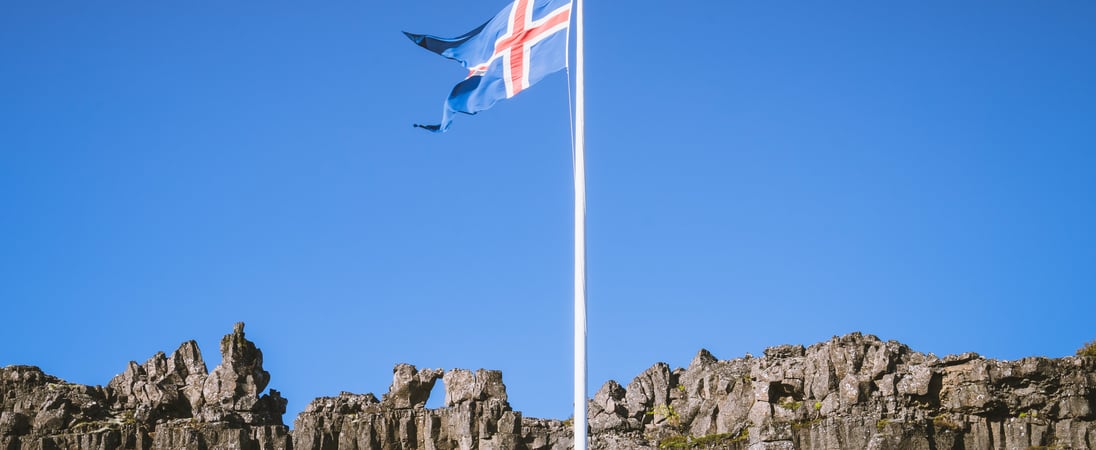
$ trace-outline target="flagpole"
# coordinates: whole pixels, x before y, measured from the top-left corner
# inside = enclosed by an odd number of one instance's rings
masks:
[[[587,341],[586,318],[586,265],[585,224],[586,220],[584,136],[585,132],[584,115],[584,59],[583,0],[575,0],[576,24],[576,73],[574,181],[574,221],[575,226],[574,237],[574,347],[574,445],[573,450],[587,450],[587,366],[586,347]]]

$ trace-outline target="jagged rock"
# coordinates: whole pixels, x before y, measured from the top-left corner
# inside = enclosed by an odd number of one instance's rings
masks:
[[[777,358],[789,358],[800,357],[804,355],[805,349],[802,345],[781,345],[767,348],[763,351],[766,358],[774,359]]]
[[[506,450],[529,449],[561,449],[558,430],[551,421],[526,423],[519,412],[512,411],[508,403],[501,372],[485,370],[475,372],[459,369],[444,372],[437,370],[419,370],[409,364],[399,364],[394,368],[393,382],[380,403],[373,394],[356,395],[348,393],[313,400],[295,420],[294,448],[299,449],[473,449],[477,448]],[[445,383],[446,407],[430,410],[423,408],[438,377]]]
[[[509,407],[505,386],[502,382],[502,375],[500,371],[480,369],[474,373],[464,369],[454,369],[444,373],[443,380],[445,387],[445,405],[450,406],[455,406],[468,402],[492,399],[502,403]]]
[[[426,369],[419,371],[414,366],[407,364],[398,364],[393,370],[393,381],[387,394],[385,394],[382,401],[395,408],[420,408],[424,407],[437,379],[441,377],[443,372],[441,369]]]
[[[899,394],[911,396],[923,396],[928,395],[934,374],[931,368],[924,366],[918,365],[909,368],[907,372],[902,375],[896,386]]]
[[[615,381],[611,380],[602,386],[594,396],[589,408],[591,430],[596,433],[609,430],[624,431],[638,428],[639,421],[628,422],[627,413],[627,408],[624,403],[625,389]]]
[[[203,406],[198,414],[207,422],[227,420],[232,421],[242,421],[249,424],[264,424],[272,421],[276,414],[278,423],[283,412],[278,412],[278,405],[286,402],[274,391],[260,399],[259,394],[265,389],[270,379],[270,374],[262,368],[262,352],[250,341],[245,338],[243,322],[235,324],[233,333],[224,336],[220,343],[222,362],[208,375],[202,386],[202,396]]]
[[[183,389],[192,403],[201,406],[194,410],[194,417],[208,423],[225,421],[253,425],[281,425],[287,402],[277,390],[271,389],[268,394],[260,395],[270,380],[270,374],[262,368],[262,352],[245,337],[243,322],[235,324],[233,332],[224,336],[220,343],[222,362],[207,376],[190,377],[194,383],[200,383],[200,401],[194,401],[198,384],[189,384]]]
[[[523,418],[521,424],[521,434],[522,442],[518,449],[533,450],[564,450],[571,449],[573,441],[573,428],[561,421],[549,419]],[[602,447],[606,448],[627,448],[625,447]]]
[[[915,352],[900,343],[854,333],[809,346],[784,345],[767,348],[764,356],[721,360],[701,349],[686,368],[673,369],[661,362],[639,374],[626,388],[611,379],[590,400],[591,450],[681,448],[761,449],[953,449],[1096,448],[1096,358],[1026,358],[1016,361],[996,361],[971,353],[938,357]],[[104,388],[70,384],[30,366],[11,366],[0,369],[0,450],[153,448],[443,450],[466,449],[529,450],[563,450],[571,448],[572,426],[558,420],[528,418],[511,409],[500,371],[419,370],[409,365],[396,365],[392,384],[381,402],[372,394],[342,394],[313,400],[297,418],[292,433],[280,422],[286,403],[274,389],[262,396],[270,375],[262,369],[262,353],[244,337],[241,323],[222,342],[223,363],[208,375],[196,344],[190,340],[170,355],[158,353],[143,364],[132,362]],[[445,385],[445,407],[425,409],[432,388],[440,378]]]
[[[628,442],[622,427],[604,427],[594,430],[617,437],[593,441],[614,443],[593,448],[641,448],[695,444],[694,448],[712,448],[881,449],[1024,448],[1054,445],[1060,448],[1096,448],[1096,425],[1093,420],[1096,409],[1096,360],[1072,357],[1060,359],[1030,358],[1012,362],[986,360],[974,353],[939,358],[914,352],[896,342],[883,342],[873,336],[854,333],[803,349],[797,345],[766,348],[765,357],[719,361],[703,350],[685,370],[669,372],[660,362],[636,378],[624,394],[631,409],[610,418],[602,391],[590,405],[598,424],[612,424],[633,416],[635,404],[650,407],[666,391],[678,386],[683,395],[669,395],[668,409],[679,412],[683,425],[648,423],[646,432]]]
[[[202,406],[203,401],[202,390],[208,374],[207,366],[202,358],[200,350],[196,342],[191,340],[185,342],[168,357],[168,371],[177,377],[171,381],[178,387],[182,386],[181,392],[193,412],[197,410]]]
[[[70,384],[30,366],[9,366],[0,370],[0,450],[49,448],[88,449],[209,448],[290,449],[289,429],[280,422],[286,403],[275,389],[266,395],[258,396],[269,381],[269,374],[262,370],[261,351],[243,337],[243,323],[222,341],[223,364],[215,369],[216,383],[209,383],[205,364],[195,341],[185,342],[169,356],[159,351],[142,365],[131,361],[123,372],[112,379],[105,388]]]
[[[202,395],[202,386],[207,376],[206,366],[195,341],[187,341],[169,356],[160,351],[140,366],[132,360],[124,372],[114,377],[106,386],[118,396],[114,409],[134,409],[138,421],[155,421],[189,417],[200,408],[203,402]]]
[[[27,434],[30,430],[30,424],[25,414],[15,412],[5,411],[0,414],[0,434],[7,436],[17,436]]]
[[[203,422],[186,419],[180,419],[159,425],[153,433],[149,433],[151,439],[144,448],[161,449],[249,449],[280,450],[291,450],[292,446],[288,428],[274,425],[258,426],[247,426],[226,422]]]
[[[624,401],[626,406],[627,418],[635,418],[648,422],[654,418],[646,413],[653,412],[657,405],[668,405],[671,386],[671,372],[668,365],[660,362],[640,374],[627,386]]]

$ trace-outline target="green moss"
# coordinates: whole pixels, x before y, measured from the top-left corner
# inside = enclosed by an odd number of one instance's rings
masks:
[[[749,437],[748,427],[741,430],[738,434],[726,433],[711,434],[698,437],[687,435],[677,435],[666,437],[660,440],[658,444],[658,448],[663,449],[682,450],[705,449],[721,449],[728,448],[730,445],[747,441]]]
[[[690,437],[685,435],[676,435],[664,438],[659,441],[658,447],[661,449],[687,449],[696,448],[691,446]]]
[[[819,410],[821,409],[823,405],[821,401],[816,401],[813,406],[815,410]]]
[[[878,432],[883,432],[887,426],[891,422],[887,419],[881,419],[876,422],[876,427]]]
[[[805,421],[792,422],[791,426],[793,430],[797,430],[811,427],[823,421],[823,418],[819,417],[811,420]]]
[[[1034,410],[1030,410],[1028,411],[1020,412],[1017,417],[1022,419],[1026,418],[1037,419],[1038,417],[1038,411]]]
[[[681,420],[680,416],[673,406],[671,405],[660,404],[655,406],[652,410],[647,412],[646,415],[660,416],[664,417],[671,426],[676,427],[681,424]]]
[[[788,402],[779,403],[778,406],[785,409],[793,411],[798,410],[802,406],[803,402],[798,402],[790,401]]]
[[[722,433],[718,434],[712,434],[699,437],[694,440],[698,447],[709,448],[727,443],[735,442],[739,442],[740,440],[739,436],[729,433]]]
[[[1096,358],[1096,340],[1084,344],[1081,348],[1077,350],[1077,356]]]
[[[749,427],[744,427],[737,436],[732,439],[732,442],[743,442],[748,440],[749,436]]]
[[[954,421],[946,414],[940,414],[932,418],[934,427],[942,430],[959,431],[963,429],[962,425]]]

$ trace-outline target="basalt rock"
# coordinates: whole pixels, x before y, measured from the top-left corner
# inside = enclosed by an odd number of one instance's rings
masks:
[[[1033,357],[1014,361],[991,360],[972,353],[943,357],[919,353],[897,342],[854,333],[809,346],[785,345],[767,348],[763,356],[721,360],[702,349],[684,369],[657,363],[624,386],[610,379],[589,401],[591,449],[964,449],[1096,449],[1096,358],[1080,357],[1053,359]],[[301,449],[450,450],[455,449],[562,450],[571,448],[572,432],[569,421],[527,418],[511,408],[500,371],[424,369],[400,363],[393,370],[393,381],[385,395],[343,393],[313,400],[297,418],[292,433],[281,423],[286,403],[274,389],[263,395],[271,376],[262,368],[262,352],[244,337],[242,323],[221,341],[223,363],[208,374],[196,342],[185,342],[169,356],[159,352],[143,364],[132,362],[104,388],[71,384],[26,365],[0,368],[0,450],[69,448],[74,449]],[[432,410],[425,406],[437,381],[445,384],[444,406]]]
[[[484,370],[474,372],[458,369],[448,371],[425,369],[421,371],[406,363],[395,366],[392,385],[379,402],[373,394],[356,395],[345,392],[336,397],[326,397],[313,400],[295,421],[294,448],[319,450],[336,449],[537,449],[566,449],[560,437],[564,435],[562,421],[524,420],[519,412],[513,411],[508,402],[501,372]],[[445,407],[434,409],[425,408],[431,389],[440,377],[445,385]]]
[[[718,360],[702,349],[687,368],[673,371],[659,363],[636,377],[622,393],[619,384],[612,381],[603,386],[591,403],[591,429],[595,448],[870,449],[961,449],[1096,448],[1096,359],[1080,357],[1053,359],[1035,357],[1012,361],[990,360],[971,353],[942,358],[913,351],[901,344],[855,333],[810,346],[780,346],[767,349],[764,357]]]
[[[202,405],[195,416],[206,422],[225,422],[255,425],[281,424],[287,401],[280,397],[279,391],[271,390],[269,394],[260,396],[270,380],[270,374],[262,368],[263,358],[262,352],[250,341],[245,338],[243,322],[235,324],[233,333],[223,337],[220,343],[222,363],[207,376],[202,384]]]
[[[673,369],[660,362],[637,376],[625,387],[615,381],[606,382],[590,401],[590,441],[592,449],[961,449],[1096,448],[1096,360],[1074,357],[1058,359],[1028,358],[1013,362],[989,360],[972,353],[941,358],[912,351],[901,344],[855,333],[810,346],[784,345],[766,349],[764,356],[722,360],[702,349],[686,368]],[[440,375],[447,394],[444,408],[423,408],[440,371],[397,365],[392,386],[381,402],[371,394],[363,396],[348,394],[315,400],[297,419],[293,442],[298,449],[570,449],[571,429],[565,421],[524,418],[510,409],[499,372],[451,370]]]
[[[428,369],[420,371],[410,364],[399,364],[394,368],[393,381],[388,393],[384,395],[384,402],[395,408],[420,408],[424,407],[437,379],[442,377],[443,371],[439,369],[433,370]]]
[[[144,421],[191,417],[193,412],[199,409],[203,403],[201,387],[207,376],[206,366],[195,341],[187,341],[168,357],[160,351],[142,365],[131,361],[124,372],[114,377],[106,386],[117,396],[116,403],[117,409],[134,409],[135,418]]]
[[[214,449],[292,449],[288,428],[281,421],[286,403],[275,390],[259,397],[269,380],[269,374],[262,370],[261,352],[245,338],[241,322],[222,342],[222,364],[209,374],[195,341],[185,342],[169,356],[159,352],[143,364],[132,362],[104,387],[73,384],[43,373],[34,366],[10,366],[0,369],[0,449]]]

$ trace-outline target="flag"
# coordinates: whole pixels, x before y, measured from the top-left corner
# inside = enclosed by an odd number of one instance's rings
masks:
[[[469,70],[467,78],[456,85],[445,102],[441,124],[435,125],[414,125],[435,132],[447,131],[455,112],[471,114],[488,109],[500,100],[512,97],[550,74],[565,68],[567,64],[567,32],[570,21],[571,0],[515,0],[489,21],[468,33],[456,38],[442,38],[404,32],[416,45],[458,62]]]

